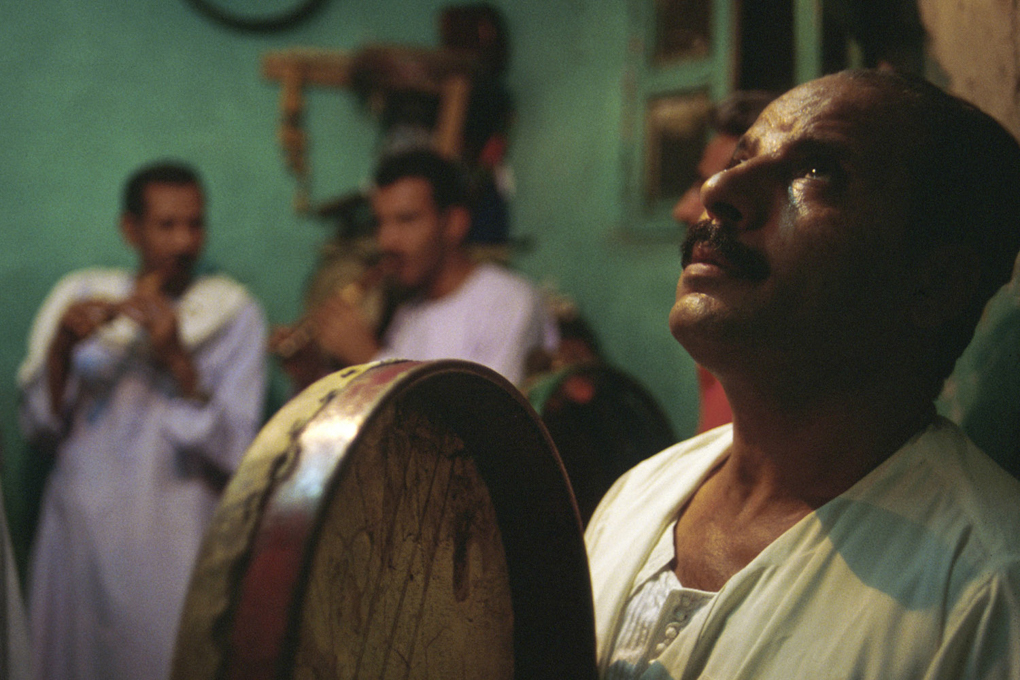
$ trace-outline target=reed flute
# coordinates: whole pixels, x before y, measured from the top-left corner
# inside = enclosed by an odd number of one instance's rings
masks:
[[[347,304],[355,307],[360,305],[367,294],[381,283],[387,274],[387,269],[381,261],[376,261],[373,265],[369,266],[353,281],[340,288],[334,295],[338,296]],[[315,339],[318,330],[315,318],[318,308],[302,316],[294,325],[292,332],[273,349],[274,354],[285,360],[291,358]]]

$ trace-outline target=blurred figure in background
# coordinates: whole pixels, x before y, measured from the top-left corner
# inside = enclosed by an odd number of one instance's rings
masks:
[[[3,493],[0,488],[0,568],[3,572],[0,576],[0,678],[7,680],[28,680],[32,677],[31,670],[31,649],[27,624],[17,570],[8,531]],[[0,460],[4,460],[3,441],[0,437]]]
[[[459,166],[428,149],[414,149],[385,158],[376,172],[371,202],[377,225],[375,236],[380,255],[379,264],[398,302],[380,338],[350,298],[341,292],[313,310],[300,325],[275,330],[270,344],[298,389],[340,367],[388,358],[423,360],[450,358],[471,360],[492,368],[516,385],[525,378],[526,360],[536,347],[555,348],[556,333],[540,292],[524,278],[497,263],[473,261],[465,243],[471,223],[465,179]]]
[[[530,376],[522,389],[548,430],[570,480],[582,523],[586,524],[598,503],[616,479],[636,464],[677,441],[670,422],[656,400],[637,379],[610,364],[601,353],[598,338],[574,301],[563,295],[549,295],[549,306],[558,326],[560,341],[554,352],[536,352],[529,359]]]
[[[19,370],[22,425],[28,442],[56,458],[46,483],[31,562],[29,603],[36,674],[41,678],[112,680],[167,677],[180,613],[198,546],[223,486],[257,431],[264,403],[266,324],[262,310],[242,286],[223,276],[194,276],[194,266],[203,249],[206,229],[204,196],[197,173],[178,163],[159,163],[139,169],[126,183],[121,224],[124,239],[138,254],[137,270],[87,269],[62,278],[45,301],[33,325],[27,357]]]
[[[937,402],[939,412],[955,422],[988,454],[1016,478],[1020,479],[1020,258],[1017,259],[1012,279],[988,302],[971,342],[958,361]]]

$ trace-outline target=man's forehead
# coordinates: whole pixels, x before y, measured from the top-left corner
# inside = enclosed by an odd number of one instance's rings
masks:
[[[144,204],[147,211],[175,209],[181,207],[201,207],[204,200],[203,192],[197,184],[189,183],[152,182],[145,186],[143,190]]]
[[[891,96],[872,85],[838,74],[806,83],[794,88],[778,98],[767,107],[747,135],[756,143],[784,144],[792,140],[807,139],[835,145],[856,147],[861,150],[877,147],[885,148],[900,147],[909,125],[892,101]]]

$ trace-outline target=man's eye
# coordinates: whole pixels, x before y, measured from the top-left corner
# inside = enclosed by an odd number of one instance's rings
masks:
[[[827,178],[832,175],[831,169],[825,166],[817,165],[812,165],[807,168],[804,175],[809,178]]]
[[[799,178],[829,180],[835,180],[840,177],[841,172],[837,164],[831,161],[815,159],[804,163],[796,174]]]

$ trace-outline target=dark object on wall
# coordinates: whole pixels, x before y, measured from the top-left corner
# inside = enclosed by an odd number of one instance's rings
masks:
[[[427,97],[438,98],[435,125],[426,135],[439,153],[452,158],[460,158],[463,144],[463,125],[476,66],[468,56],[448,50],[437,50],[391,45],[370,45],[353,52],[318,50],[297,48],[269,53],[263,57],[263,73],[266,78],[281,82],[281,116],[279,134],[289,168],[298,180],[294,209],[303,214],[311,210],[309,195],[310,174],[306,156],[305,109],[304,88],[315,85],[347,89],[356,93],[372,113],[382,118],[389,98],[395,92],[420,92]],[[420,108],[420,102],[407,101],[408,105]]]
[[[240,3],[227,0],[185,0],[188,4],[205,16],[227,27],[244,32],[263,33],[281,31],[291,28],[304,21],[326,4],[327,0],[279,0],[268,3]]]
[[[594,619],[587,562],[577,510],[553,445],[534,411],[511,384],[489,369],[465,361],[397,362],[355,366],[314,383],[280,410],[254,440],[214,516],[193,575],[178,640],[172,677],[178,680],[326,678],[394,678],[595,680]]]
[[[335,238],[341,240],[368,238],[373,238],[375,227],[375,221],[368,196],[362,191],[355,191],[340,197],[319,207],[317,211],[317,216],[336,227]]]
[[[738,90],[769,90],[784,91],[795,85],[795,61],[793,28],[794,18],[793,3],[788,0],[759,0],[755,2],[740,3],[739,34],[739,67]]]
[[[708,0],[659,0],[655,5],[655,36],[652,60],[656,65],[661,66],[688,60],[702,59],[708,57],[711,51],[712,15],[712,3]]]
[[[925,63],[925,45],[927,36],[921,21],[916,0],[829,0],[823,4],[823,23],[825,34],[823,55],[825,72],[831,72],[847,67],[845,48],[848,40],[854,40],[860,48],[862,67],[890,67],[907,73],[922,74]]]
[[[469,56],[479,69],[473,78],[471,97],[465,121],[463,159],[471,167],[478,165],[489,169],[500,161],[513,122],[514,108],[513,99],[503,80],[509,60],[509,40],[504,19],[499,10],[485,3],[448,6],[442,10],[439,21],[442,47],[453,52]],[[494,137],[500,138],[504,144],[496,151],[490,145]]]
[[[487,75],[494,78],[500,78],[504,75],[509,59],[509,40],[505,20],[497,8],[487,3],[452,5],[444,8],[440,15],[440,34],[443,47],[454,50],[464,50],[477,58]]]

